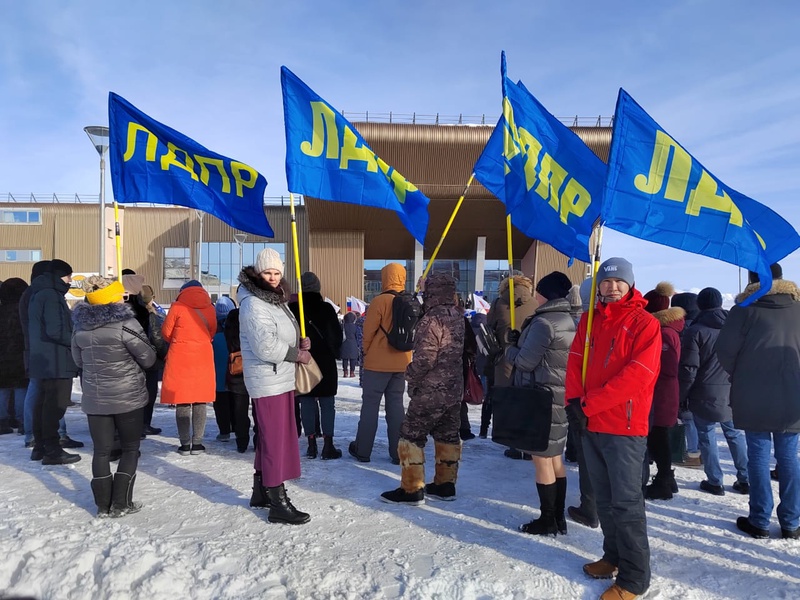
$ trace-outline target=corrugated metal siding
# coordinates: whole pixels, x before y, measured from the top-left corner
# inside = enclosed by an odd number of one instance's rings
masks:
[[[364,275],[364,233],[360,231],[343,231],[331,232],[323,231],[309,233],[309,269],[319,277],[322,285],[322,295],[328,297],[341,307],[343,314],[346,310],[345,296],[353,296],[363,299]]]
[[[528,274],[534,279],[534,284],[543,277],[554,271],[560,271],[566,274],[574,284],[578,284],[583,281],[586,269],[586,263],[578,260],[575,260],[572,266],[568,268],[568,258],[564,255],[547,244],[541,243],[537,245],[536,265],[534,273]]]

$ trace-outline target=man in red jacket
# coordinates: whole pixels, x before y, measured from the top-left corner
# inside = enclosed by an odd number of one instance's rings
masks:
[[[588,314],[582,316],[568,359],[566,386],[567,409],[583,427],[582,437],[587,468],[596,496],[598,513],[604,537],[602,560],[584,565],[584,572],[597,579],[616,577],[616,582],[601,596],[601,600],[628,600],[646,592],[650,583],[650,558],[642,484],[642,471],[653,392],[659,370],[662,341],[659,322],[643,309],[648,303],[636,289],[632,265],[623,258],[610,258],[601,264],[597,277],[599,298],[590,335],[588,366],[584,382],[582,373]]]

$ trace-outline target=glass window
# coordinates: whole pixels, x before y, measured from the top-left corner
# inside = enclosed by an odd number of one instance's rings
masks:
[[[211,292],[224,295],[229,293],[231,287],[237,284],[240,267],[240,260],[239,245],[234,242],[204,242],[202,246],[202,284]],[[268,247],[277,251],[285,262],[286,245],[282,243],[243,243],[242,248],[242,266],[253,265],[257,255],[261,250]]]
[[[0,212],[0,223],[5,224],[13,224],[17,225],[22,224],[40,224],[41,220],[40,209],[2,209]]]
[[[41,261],[42,251],[37,249],[14,249],[12,250],[0,250],[0,262],[36,262]]]
[[[179,288],[185,283],[191,279],[191,261],[189,248],[164,248],[164,259],[163,263],[164,277],[163,289],[174,289]]]

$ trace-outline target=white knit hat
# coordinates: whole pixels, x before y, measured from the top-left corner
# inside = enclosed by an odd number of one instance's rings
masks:
[[[284,273],[284,265],[278,252],[270,248],[265,248],[259,252],[255,264],[255,269],[257,274],[260,274],[269,269],[274,269],[278,271],[282,274]]]

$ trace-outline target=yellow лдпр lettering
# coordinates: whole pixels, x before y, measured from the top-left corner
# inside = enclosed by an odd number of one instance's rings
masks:
[[[146,149],[146,153],[145,157],[147,161],[155,161],[155,157],[158,138],[151,132],[140,124],[133,122],[129,122],[128,125],[126,147],[123,160],[127,162],[134,156],[136,150],[137,132],[141,131],[147,135]]]
[[[656,134],[656,138],[650,167],[648,175],[638,174],[634,179],[634,186],[641,192],[652,195],[657,194],[661,191],[666,174],[666,170],[671,149],[674,153],[671,167],[667,181],[667,185],[664,195],[665,199],[684,202],[692,165],[692,158],[686,151],[664,132],[659,130]]]
[[[220,159],[207,158],[196,155],[194,157],[200,168],[200,180],[203,184],[208,185],[210,176],[209,172],[208,165],[214,166],[219,173],[222,181],[222,186],[221,191],[224,193],[230,193],[231,187],[230,178],[225,170],[224,161]]]
[[[350,161],[357,161],[366,163],[366,168],[368,172],[377,172],[378,170],[375,153],[366,145],[357,148],[356,144],[358,139],[355,133],[350,127],[344,126],[343,142],[341,150],[340,169],[348,170]]]
[[[161,166],[162,170],[169,170],[170,166],[175,166],[188,172],[194,181],[198,181],[198,177],[194,170],[194,162],[191,156],[184,150],[175,146],[172,142],[168,142],[167,145],[168,152],[161,157]],[[185,163],[177,162],[176,152],[181,152],[184,156]]]
[[[729,223],[739,227],[743,226],[743,218],[741,212],[726,192],[722,189],[722,196],[718,195],[719,189],[717,182],[703,169],[698,185],[690,192],[688,202],[686,208],[686,213],[693,216],[699,216],[701,208],[708,208],[729,214]]]
[[[323,102],[317,101],[310,102],[312,114],[312,141],[303,141],[300,145],[300,150],[305,154],[312,157],[318,157],[322,155],[323,149],[326,151],[326,159],[333,159],[338,158],[339,147],[338,132],[336,124],[336,117],[335,113],[328,105]]]
[[[243,163],[236,161],[231,161],[231,168],[234,180],[236,184],[236,195],[243,198],[243,188],[246,187],[250,189],[254,189],[258,176],[258,172],[251,167]],[[241,177],[245,173],[249,175],[248,179]]]

